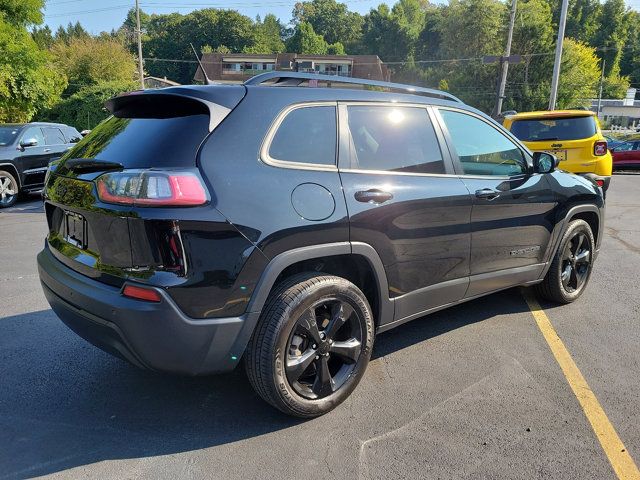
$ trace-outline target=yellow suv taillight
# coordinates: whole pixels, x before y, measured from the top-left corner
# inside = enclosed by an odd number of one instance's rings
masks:
[[[607,142],[605,141],[599,140],[594,143],[594,149],[593,147],[594,155],[597,156],[602,156],[606,154],[607,152]]]

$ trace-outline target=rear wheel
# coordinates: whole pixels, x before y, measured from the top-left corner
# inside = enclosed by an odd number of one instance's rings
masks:
[[[370,307],[363,293],[352,283],[339,277],[311,273],[299,275],[278,285],[268,301],[246,351],[245,362],[248,377],[253,387],[264,400],[287,414],[307,418],[318,416],[330,411],[347,398],[359,382],[368,364],[373,343],[374,329]]]
[[[574,220],[570,222],[543,282],[536,286],[537,293],[548,300],[560,303],[571,303],[580,297],[587,285],[592,271],[595,241],[589,224],[583,220]]]
[[[19,189],[17,181],[12,174],[4,170],[0,170],[0,208],[6,208],[14,205],[18,199]]]

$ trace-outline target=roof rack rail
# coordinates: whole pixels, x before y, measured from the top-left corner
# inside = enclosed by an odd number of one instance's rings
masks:
[[[334,75],[318,74],[299,72],[272,71],[256,75],[244,82],[244,85],[260,85],[271,79],[279,79],[273,84],[277,86],[296,86],[306,80],[315,80],[327,82],[381,87],[400,91],[411,94],[433,97],[463,103],[460,99],[450,93],[439,90],[397,83]]]

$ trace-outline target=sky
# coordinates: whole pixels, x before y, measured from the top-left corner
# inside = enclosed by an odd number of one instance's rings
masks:
[[[45,23],[54,31],[61,25],[65,26],[69,23],[79,21],[90,33],[95,34],[117,28],[122,24],[128,10],[135,6],[135,0],[47,0],[45,8]],[[139,0],[141,9],[148,13],[166,13],[177,12],[185,14],[194,10],[208,7],[233,9],[254,19],[258,14],[262,17],[268,13],[273,13],[285,24],[290,21],[293,8],[297,0],[231,0],[225,1],[215,0]],[[364,14],[385,0],[346,0],[349,9]],[[386,3],[392,4],[395,0],[390,0]]]
[[[120,26],[125,18],[127,11],[135,5],[135,0],[47,0],[45,8],[45,22],[54,32],[59,26],[78,21],[92,34],[97,34],[103,31],[109,31]],[[234,9],[254,19],[258,14],[262,17],[268,13],[273,13],[284,23],[288,23],[291,18],[291,12],[297,0],[229,0],[225,2],[221,0],[141,0],[141,9],[148,13],[164,13],[179,12],[185,14],[193,10],[209,7]],[[350,10],[364,14],[385,0],[342,0],[348,5]],[[640,0],[626,0],[627,6],[640,11]],[[387,4],[393,4],[396,0],[387,0]]]

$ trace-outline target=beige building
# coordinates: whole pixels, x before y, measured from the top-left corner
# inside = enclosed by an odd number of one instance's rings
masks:
[[[273,54],[235,54],[207,53],[202,55],[201,61],[206,71],[208,77],[212,80],[224,83],[240,83],[255,75],[275,70],[318,73],[328,75],[352,77],[384,81],[390,81],[390,72],[377,55],[305,55],[289,53]],[[204,82],[204,77],[199,66],[194,76],[194,80]]]

